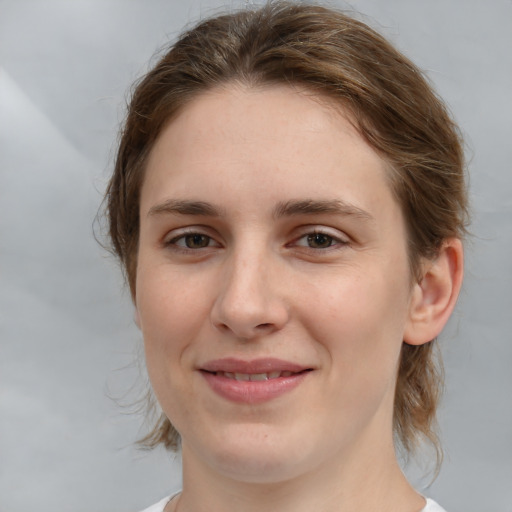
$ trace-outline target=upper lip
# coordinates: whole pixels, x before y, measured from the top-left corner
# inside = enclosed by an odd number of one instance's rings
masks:
[[[287,371],[295,373],[311,369],[310,367],[288,361],[275,358],[259,358],[248,361],[234,358],[223,358],[221,359],[211,360],[200,366],[200,370],[206,371],[211,373],[220,372],[247,374],[258,374],[279,371],[283,372]]]

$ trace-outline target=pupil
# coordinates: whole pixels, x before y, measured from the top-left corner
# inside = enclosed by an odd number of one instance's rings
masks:
[[[193,235],[188,235],[186,238],[186,244],[188,248],[202,248],[207,246],[209,242],[209,240],[207,236],[199,234],[191,234]]]
[[[330,246],[332,241],[331,237],[327,235],[321,233],[317,233],[308,236],[308,242],[310,246],[317,248],[325,248]]]

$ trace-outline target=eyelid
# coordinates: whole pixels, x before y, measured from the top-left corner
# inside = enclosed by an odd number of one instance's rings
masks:
[[[211,230],[204,226],[187,226],[187,227],[175,229],[165,235],[162,241],[162,245],[165,247],[174,246],[175,248],[190,251],[197,251],[200,249],[193,249],[180,246],[176,244],[176,241],[191,235],[199,235],[207,237],[216,245],[210,245],[204,248],[205,249],[213,247],[221,247],[222,245],[211,232]]]
[[[299,231],[299,235],[294,238],[294,243],[303,238],[312,235],[319,234],[327,236],[339,243],[337,244],[346,245],[351,242],[351,238],[347,234],[343,232],[333,228],[329,228],[325,226],[312,225],[302,227]]]
[[[298,228],[292,240],[286,245],[290,247],[294,246],[317,252],[322,251],[333,250],[351,244],[352,238],[344,232],[337,229],[321,225],[306,225]],[[188,251],[199,251],[200,249],[194,249],[180,246],[176,242],[184,237],[192,235],[199,235],[208,237],[213,244],[203,248],[204,250],[217,247],[224,247],[220,241],[217,232],[213,233],[210,227],[201,225],[195,225],[174,229],[167,233],[162,240],[162,245],[165,247],[174,246],[174,249]],[[308,247],[307,244],[298,244],[298,241],[315,234],[319,234],[324,235],[333,239],[334,243],[330,246],[326,248],[318,248]]]

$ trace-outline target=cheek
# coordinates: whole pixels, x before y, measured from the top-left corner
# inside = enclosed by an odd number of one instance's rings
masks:
[[[144,268],[137,277],[137,295],[136,304],[140,319],[140,325],[144,340],[144,344],[148,369],[152,382],[160,378],[159,374],[172,374],[172,368],[179,364],[190,340],[194,339],[200,328],[200,318],[204,318],[205,300],[205,295],[200,293],[199,283],[195,283],[193,279],[184,280],[183,275],[162,267],[155,267],[150,269]]]
[[[329,294],[316,289],[311,290],[309,296],[323,297],[323,300],[307,301],[302,304],[307,327],[338,371],[349,377],[365,375],[370,380],[372,375],[379,379],[394,378],[403,339],[408,307],[407,281],[403,279],[390,279],[383,273],[366,273],[366,275],[336,280],[330,279]]]
[[[143,268],[137,278],[137,308],[140,316],[141,330],[143,335],[146,364],[149,378],[156,397],[168,416],[172,418],[174,426],[178,428],[181,423],[180,419],[183,412],[187,410],[186,403],[192,400],[190,387],[185,384],[182,371],[186,360],[187,348],[196,336],[199,329],[198,321],[201,295],[193,292],[194,286],[182,287],[182,281],[176,273],[162,267]]]
[[[143,333],[164,335],[181,330],[192,324],[205,304],[204,283],[199,279],[163,265],[159,265],[151,268],[142,269],[137,278],[137,307],[140,317]]]

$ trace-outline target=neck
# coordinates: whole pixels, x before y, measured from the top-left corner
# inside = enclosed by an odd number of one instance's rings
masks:
[[[248,465],[240,461],[232,467],[225,459],[225,454],[218,453],[211,459],[189,447],[185,437],[182,444],[183,476],[183,491],[172,512],[260,512],[264,510],[278,510],[282,512],[362,512],[419,512],[425,507],[425,501],[408,483],[397,462],[393,440],[392,421],[393,395],[391,391],[370,421],[352,437],[347,438],[347,443],[332,452],[308,452],[306,462],[302,461],[300,453],[290,453],[290,459],[282,461],[280,468]]]
[[[258,512],[262,510],[278,510],[282,512],[351,512],[355,510],[362,512],[378,510],[382,512],[420,512],[425,505],[424,499],[414,491],[404,476],[396,459],[393,446],[391,442],[384,449],[365,446],[367,452],[363,458],[360,450],[355,449],[353,453],[335,454],[329,464],[323,464],[310,472],[288,480],[269,483],[244,482],[232,477],[220,474],[201,464],[184,447],[183,458],[183,492],[175,504],[175,512]]]

